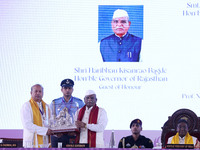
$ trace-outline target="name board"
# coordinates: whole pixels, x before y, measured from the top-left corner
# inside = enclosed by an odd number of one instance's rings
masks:
[[[66,144],[66,148],[89,148],[89,144]]]
[[[194,149],[194,145],[192,144],[167,144],[166,147],[168,149]]]
[[[12,143],[14,144],[1,143],[0,144],[0,148],[16,148],[17,146],[17,144]]]
[[[5,138],[1,138],[0,141],[0,148],[13,148],[22,147],[23,141],[23,139],[19,139]]]

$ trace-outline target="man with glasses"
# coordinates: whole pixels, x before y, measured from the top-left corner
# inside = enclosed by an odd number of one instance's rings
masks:
[[[113,17],[111,24],[114,34],[105,38],[101,40],[100,47],[100,51],[104,62],[138,62],[140,58],[140,54],[141,48],[142,39],[133,35],[129,33],[128,33],[131,23],[129,20],[129,16],[127,12],[126,11],[121,9],[118,9],[114,12]]]
[[[24,104],[21,109],[21,118],[24,130],[23,131],[23,147],[27,148],[28,146],[29,148],[32,147],[37,148],[41,146],[43,144],[49,144],[49,135],[52,135],[53,133],[54,132],[50,129],[48,129],[47,120],[48,120],[50,115],[50,111],[49,106],[42,100],[44,91],[42,85],[38,84],[36,84],[31,87],[31,99],[25,103]]]
[[[104,147],[104,143],[103,134],[107,124],[108,120],[106,111],[103,108],[99,107],[96,105],[97,99],[95,92],[92,90],[88,90],[86,93],[84,98],[85,106],[80,109],[76,112],[75,118],[76,120],[75,125],[76,123],[77,128],[80,128],[80,138],[79,143],[88,143],[90,148],[92,147],[95,148],[102,148]]]
[[[200,146],[200,144],[197,138],[190,135],[188,131],[188,123],[185,119],[181,119],[178,121],[177,128],[177,132],[175,136],[169,138],[168,140],[168,144],[193,144],[195,148],[199,148]]]

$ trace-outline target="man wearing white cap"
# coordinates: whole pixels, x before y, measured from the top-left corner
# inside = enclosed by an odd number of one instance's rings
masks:
[[[106,111],[102,108],[98,107],[96,104],[97,100],[95,92],[91,90],[88,90],[85,95],[84,102],[85,102],[85,106],[77,111],[75,117],[76,118],[76,122],[75,123],[78,128],[80,128],[80,138],[79,143],[88,143],[89,145],[89,147],[94,147],[100,148],[104,147],[103,133],[106,127],[108,120]]]
[[[101,40],[100,47],[100,51],[104,62],[138,62],[139,60],[141,48],[142,39],[133,35],[129,33],[128,33],[131,23],[129,20],[129,16],[127,12],[126,11],[121,9],[118,9],[114,12],[112,21],[111,23],[114,34],[111,35]]]

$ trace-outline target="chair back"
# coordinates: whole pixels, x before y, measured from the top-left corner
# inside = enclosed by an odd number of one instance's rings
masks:
[[[184,119],[187,120],[188,124],[188,128],[190,135],[195,137],[199,139],[197,140],[200,140],[200,117],[196,117],[198,116],[192,111],[188,109],[180,109],[178,110],[171,115],[173,116],[169,116],[167,121],[164,124],[162,128],[161,140],[162,146],[163,147],[165,147],[167,143],[169,137],[173,136],[177,133],[176,131],[177,123],[180,119]]]

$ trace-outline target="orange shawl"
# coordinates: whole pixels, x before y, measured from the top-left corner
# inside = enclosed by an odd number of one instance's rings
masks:
[[[42,127],[43,126],[42,123],[42,118],[40,117],[42,117],[40,112],[39,107],[37,103],[38,102],[36,102],[31,98],[29,102],[30,102],[32,108],[33,116],[33,123],[37,125]],[[41,135],[37,135],[38,142],[38,146],[40,144],[43,144],[43,136]],[[42,106],[44,110],[45,115],[46,113],[46,104],[42,99],[41,103],[42,101]],[[34,145],[36,144],[35,137],[34,139]]]
[[[193,141],[193,139],[191,135],[187,132],[186,136],[185,137],[185,144],[194,144]],[[179,134],[177,131],[177,133],[172,139],[171,144],[179,144]]]

